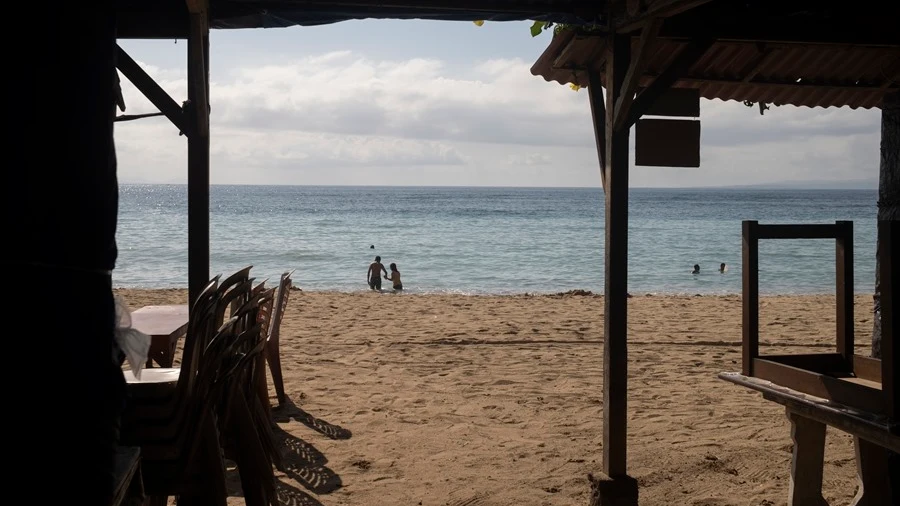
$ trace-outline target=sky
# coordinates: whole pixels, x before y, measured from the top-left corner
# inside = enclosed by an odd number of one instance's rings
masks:
[[[486,23],[480,27],[468,22],[365,20],[323,26],[244,30],[213,30],[210,37],[211,183],[216,184],[598,187],[601,183],[586,89],[577,91],[532,75],[529,68],[551,40],[549,32],[532,38],[526,22]],[[878,179],[880,111],[875,109],[773,107],[763,115],[741,103],[701,99],[701,168],[631,167],[631,187],[697,187],[785,183],[869,186]],[[116,123],[119,180],[123,183],[187,183],[187,140],[163,117]],[[179,104],[186,99],[186,40],[124,40],[119,43]],[[127,115],[154,112],[155,108],[122,76]]]

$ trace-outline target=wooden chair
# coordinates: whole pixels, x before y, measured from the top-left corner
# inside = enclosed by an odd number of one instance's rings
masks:
[[[273,312],[269,326],[265,354],[280,407],[284,406],[286,401],[280,357],[280,327],[288,304],[292,283],[291,275],[293,271],[282,274],[274,304]]]
[[[213,320],[218,307],[219,295],[216,277],[202,290],[191,310],[192,315],[185,340],[182,364],[181,368],[156,368],[143,370],[141,380],[137,380],[129,371],[125,373],[128,398],[122,419],[123,432],[122,437],[126,440],[130,437],[141,439],[141,435],[134,432],[156,424],[158,430],[152,429],[154,434],[162,434],[166,437],[171,437],[174,433],[165,431],[164,426],[174,431],[173,417],[184,414],[184,405],[190,402],[193,394],[198,368],[203,352],[214,333]]]
[[[224,395],[228,377],[235,371],[232,347],[238,340],[235,329],[237,318],[232,318],[223,325],[210,340],[199,361],[193,391],[189,401],[180,405],[181,416],[174,416],[170,423],[175,426],[173,431],[162,432],[157,424],[148,424],[141,433],[144,437],[130,443],[139,445],[141,449],[144,487],[154,504],[164,504],[168,496],[184,496],[187,504],[192,500],[207,504],[225,505],[227,501],[224,461],[219,442],[219,429],[215,407]]]
[[[220,418],[222,422],[222,445],[226,456],[236,463],[240,475],[245,500],[248,506],[268,506],[275,497],[275,478],[273,467],[276,461],[280,463],[280,455],[275,444],[268,414],[264,409],[258,395],[258,374],[256,370],[266,344],[260,320],[260,307],[271,303],[274,290],[267,290],[258,293],[237,310],[234,318],[241,320],[248,326],[242,344],[236,349],[237,353],[254,359],[246,358],[242,365],[230,378],[220,409]]]

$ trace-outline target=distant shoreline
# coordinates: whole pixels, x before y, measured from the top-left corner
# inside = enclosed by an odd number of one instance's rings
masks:
[[[397,295],[410,296],[493,297],[503,298],[510,297],[556,298],[565,297],[587,297],[602,298],[604,293],[587,290],[576,289],[560,292],[531,292],[497,293],[455,291],[434,291],[422,292],[408,291]],[[689,298],[698,297],[721,298],[734,298],[739,299],[742,295],[738,293],[730,293],[646,292],[640,293],[629,293],[630,298]],[[305,289],[301,287],[297,292],[321,295],[348,296],[371,295],[395,295],[390,289],[385,289],[379,294],[367,289],[348,291],[325,289]],[[187,292],[188,288],[184,287],[151,288],[145,287],[131,287],[120,286],[112,288],[114,292],[124,291],[137,292],[157,292],[164,293]],[[835,293],[772,293],[760,292],[760,298],[805,297],[834,297]],[[868,292],[856,292],[854,297],[871,297],[874,293]],[[270,282],[266,286],[275,286]]]

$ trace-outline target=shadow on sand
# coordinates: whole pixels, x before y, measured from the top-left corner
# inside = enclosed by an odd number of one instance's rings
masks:
[[[295,405],[289,397],[284,404],[277,407],[272,410],[272,415],[275,421],[279,423],[287,423],[293,420],[299,422],[331,439],[338,440],[350,439],[352,435],[351,431],[339,426],[317,418],[306,412],[301,408]]]

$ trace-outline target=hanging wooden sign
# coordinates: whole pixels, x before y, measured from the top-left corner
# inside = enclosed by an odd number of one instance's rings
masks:
[[[700,163],[700,121],[675,119],[657,119],[640,119],[635,126],[635,165],[642,166],[673,167],[681,167],[698,168]]]

